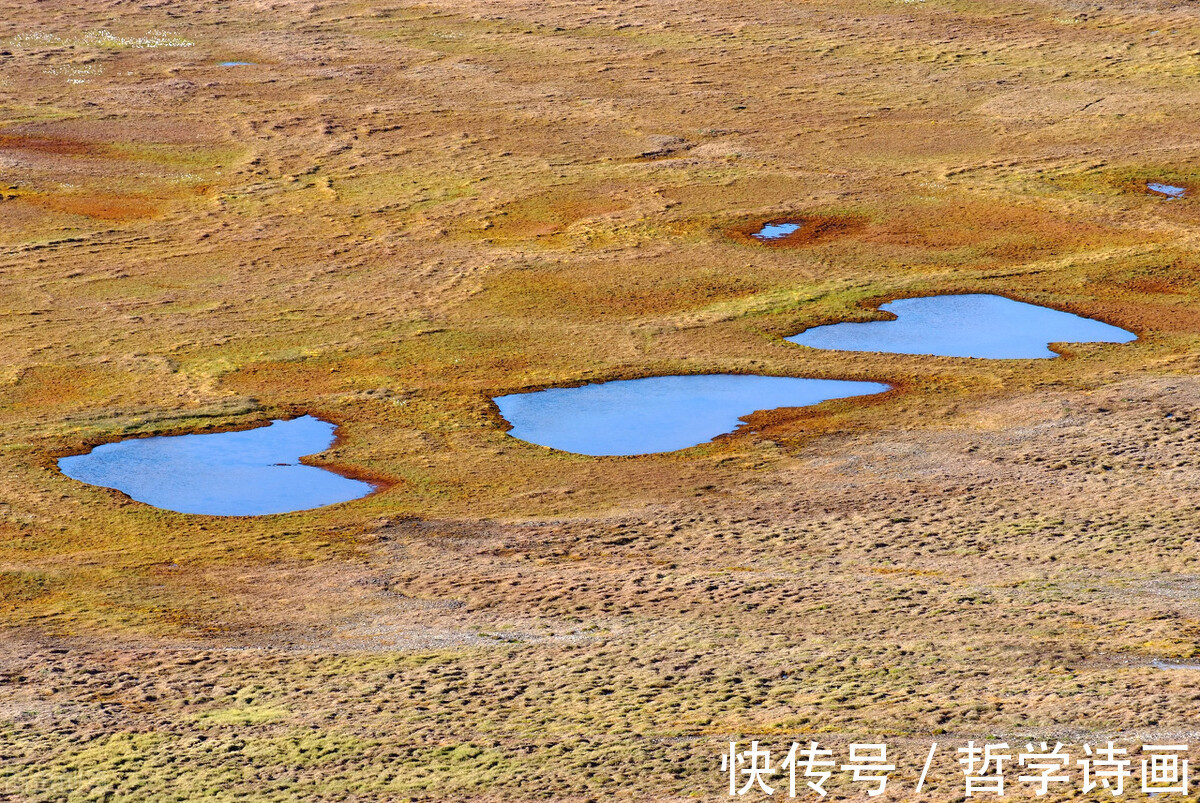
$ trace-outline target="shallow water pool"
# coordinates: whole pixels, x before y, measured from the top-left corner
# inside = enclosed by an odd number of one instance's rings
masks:
[[[1157,183],[1148,183],[1146,188],[1152,192],[1166,196],[1170,198],[1182,198],[1186,192],[1185,188],[1172,185]]]
[[[841,323],[814,327],[786,339],[797,344],[822,349],[998,359],[1058,357],[1047,345],[1058,342],[1094,342],[1125,343],[1136,339],[1136,335],[1116,326],[1064,312],[989,294],[962,294],[903,299],[885,303],[878,309],[894,314],[897,320]]]
[[[290,420],[276,420],[266,427],[231,432],[138,438],[98,446],[88,453],[60,458],[58,464],[64,475],[88,484],[116,489],[136,500],[158,508],[184,513],[229,516],[267,515],[315,508],[359,498],[371,493],[374,486],[318,467],[298,464],[300,457],[321,452],[333,445],[336,426],[309,415]]]
[[[524,441],[564,451],[595,456],[626,456],[675,451],[704,443],[717,436],[734,431],[743,423],[738,419],[759,410],[813,405],[826,400],[885,392],[890,386],[872,382],[745,375],[716,374],[710,375],[667,376],[615,381],[501,396],[494,399],[503,418],[513,426],[508,434]]]
[[[779,223],[765,223],[760,230],[752,234],[753,237],[764,240],[779,239],[788,236],[801,228],[800,224],[794,223],[783,222]]]

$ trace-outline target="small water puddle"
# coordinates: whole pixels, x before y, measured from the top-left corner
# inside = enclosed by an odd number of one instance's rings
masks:
[[[780,222],[776,223],[765,223],[759,231],[750,235],[761,240],[769,240],[780,239],[789,235],[797,231],[801,228],[801,224],[786,222]]]
[[[598,383],[572,388],[558,388],[501,396],[494,399],[503,418],[514,427],[507,434],[524,441],[564,451],[593,456],[628,456],[675,451],[707,442],[717,436],[736,430],[741,424],[740,418],[761,410],[814,405],[826,400],[881,393],[890,386],[872,382],[746,375],[715,374],[709,375],[665,376]]]
[[[1186,663],[1177,663],[1164,661],[1160,659],[1155,659],[1151,661],[1151,667],[1158,669],[1171,670],[1200,670],[1200,664]]]
[[[325,451],[334,443],[336,426],[309,415],[290,420],[276,420],[261,428],[231,432],[138,438],[101,445],[86,454],[63,457],[57,462],[64,475],[88,484],[119,490],[136,500],[159,508],[183,513],[228,516],[268,515],[315,508],[360,498],[372,492],[374,486],[321,468],[297,463],[301,457]]]
[[[786,340],[808,347],[834,350],[998,359],[1052,358],[1059,356],[1048,348],[1048,344],[1060,342],[1089,342],[1126,343],[1136,339],[1136,335],[1118,327],[1072,314],[989,294],[960,294],[895,300],[881,305],[878,309],[895,314],[896,320],[842,323],[813,327]]]
[[[225,67],[250,66],[255,66],[255,64],[251,62],[241,61],[224,61],[226,62],[221,62],[216,66]]]
[[[1159,183],[1148,183],[1146,186],[1148,191],[1174,199],[1183,197],[1186,192],[1186,188],[1177,186]]]

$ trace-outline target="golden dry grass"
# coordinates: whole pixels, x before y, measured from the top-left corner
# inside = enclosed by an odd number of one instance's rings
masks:
[[[1200,19],[1189,2],[1121,0],[1099,6],[1058,0],[594,4],[571,2],[64,2],[0,3],[0,421],[5,431],[0,464],[0,797],[24,799],[665,800],[724,797],[717,760],[728,741],[891,740],[901,766],[890,799],[907,799],[929,741],[983,740],[1199,740],[1194,671],[1155,669],[1153,660],[1199,658],[1196,424],[1200,420],[1199,199],[1163,200],[1145,192],[1151,180],[1195,188]],[[221,429],[305,410],[341,424],[341,441],[314,461],[388,481],[387,490],[358,502],[287,516],[227,520],[162,512],[61,476],[54,456],[123,436]],[[511,440],[488,397],[533,387],[705,370],[873,379],[897,385],[884,397],[757,414],[738,433],[681,453],[629,459],[580,458]],[[1065,345],[1058,360],[994,362],[803,350],[781,339],[818,322],[869,319],[881,300],[940,292],[992,292],[1104,319],[1140,334],[1130,346]],[[797,218],[830,224],[772,246],[744,236],[764,221]],[[961,796],[957,770],[947,757],[930,797]]]

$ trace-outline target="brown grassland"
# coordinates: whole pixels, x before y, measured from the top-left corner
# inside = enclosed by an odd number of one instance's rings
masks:
[[[491,0],[89,0],[0,1],[0,800],[726,800],[719,759],[731,739],[780,749],[801,742],[886,741],[898,766],[885,800],[909,800],[930,741],[942,744],[921,800],[962,798],[954,750],[969,739],[1000,741],[1124,742],[1200,742],[1200,671],[1160,667],[1200,660],[1200,194],[1172,201],[1146,193],[1147,181],[1200,187],[1200,7],[1187,0],[762,0],[754,3]],[[221,518],[167,513],[60,475],[54,458],[120,437],[242,427],[306,411],[340,424],[341,441],[312,462],[378,478],[386,488],[360,501],[277,517]],[[897,387],[881,397],[755,414],[739,432],[679,453],[590,459],[511,439],[490,396],[593,380],[703,371],[885,380]],[[1060,359],[996,361],[811,351],[781,339],[820,322],[870,319],[879,301],[940,292],[991,292],[1099,318],[1140,335],[1131,345],[1062,344]],[[746,236],[764,220],[810,219],[810,232],[769,247]],[[867,799],[840,771],[830,799]],[[1010,773],[1011,797],[1033,796]]]

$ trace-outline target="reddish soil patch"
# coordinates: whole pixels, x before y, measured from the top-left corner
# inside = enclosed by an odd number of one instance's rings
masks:
[[[149,199],[144,197],[113,194],[93,194],[87,195],[25,196],[24,200],[43,209],[70,214],[82,215],[100,220],[125,221],[152,217],[159,213],[159,207]]]
[[[781,216],[753,220],[731,229],[727,232],[730,237],[744,243],[770,247],[795,247],[816,244],[858,233],[866,227],[866,220],[862,218],[843,216]],[[779,224],[794,224],[801,227],[788,235],[771,239],[764,239],[754,236],[758,232],[768,223]]]
[[[1174,333],[1200,333],[1200,311],[1185,303],[1160,303],[1115,298],[1110,300],[1100,300],[1088,306],[1087,310],[1075,313],[1102,320],[1137,333],[1140,337],[1143,332],[1157,329]]]
[[[497,238],[536,238],[554,235],[576,222],[625,210],[632,205],[626,198],[614,197],[615,188],[610,185],[595,186],[554,188],[547,192],[507,204],[492,217],[492,227],[488,229],[487,236]]]
[[[941,251],[972,247],[983,248],[988,258],[1004,261],[1030,259],[1062,249],[1088,247],[1097,242],[1120,244],[1129,240],[1122,232],[1086,220],[1068,218],[1032,207],[1015,206],[962,199],[946,204],[904,206],[872,230],[870,240],[881,244]]]
[[[97,155],[103,151],[101,147],[90,143],[74,140],[46,136],[4,134],[0,136],[0,150],[9,150],[30,151],[42,154],[74,156]]]
[[[330,394],[345,391],[352,381],[351,377],[378,370],[378,365],[366,360],[348,359],[336,363],[323,360],[314,359],[301,361],[276,361],[251,364],[225,377],[225,385],[252,394],[268,392],[279,393],[299,387],[306,388],[310,395]]]
[[[847,431],[862,424],[859,420],[863,408],[892,403],[899,396],[910,390],[910,382],[893,378],[881,379],[877,377],[862,377],[861,381],[885,382],[891,385],[891,389],[877,394],[830,400],[815,406],[773,409],[755,412],[745,418],[750,431],[795,445],[810,441],[820,436]],[[714,440],[729,436],[723,435]]]
[[[1185,295],[1191,291],[1193,282],[1189,280],[1176,280],[1160,277],[1138,277],[1121,283],[1121,287],[1137,293],[1156,295]]]

